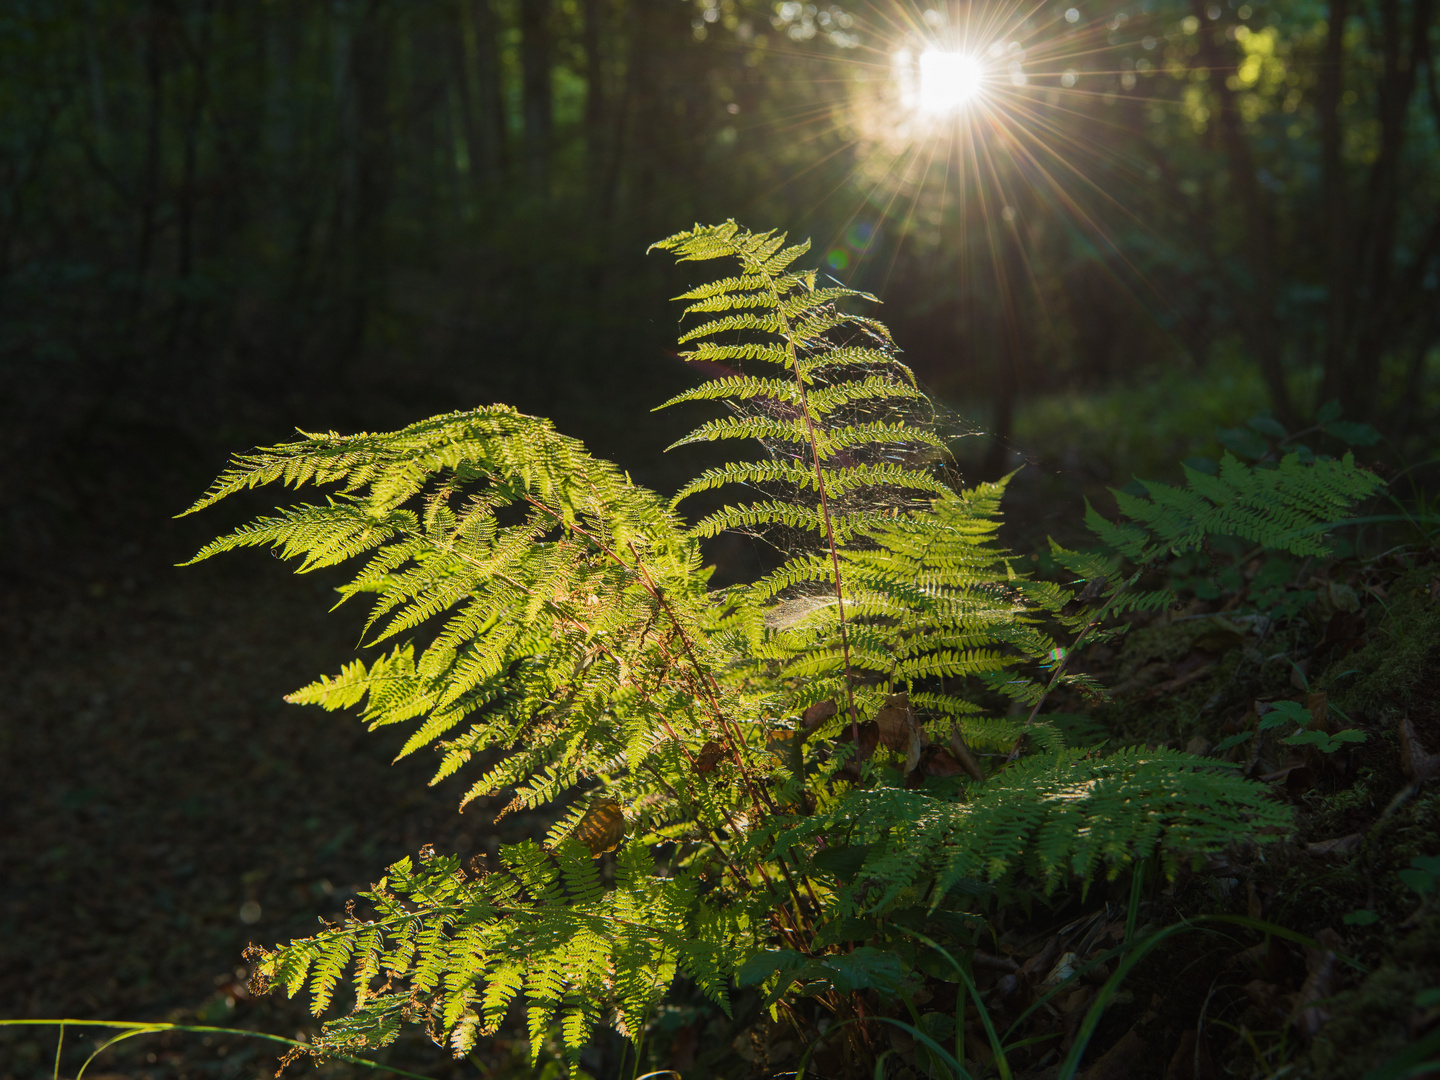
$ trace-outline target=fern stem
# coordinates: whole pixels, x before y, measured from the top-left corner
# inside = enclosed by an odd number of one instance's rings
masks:
[[[565,529],[587,540],[608,558],[632,575],[666,613],[675,628],[693,668],[700,678],[713,715],[727,741],[731,742],[731,749],[757,813],[762,811],[762,801],[773,813],[777,808],[767,799],[763,799],[747,767],[741,748],[744,744],[737,730],[733,732],[719,703],[718,687],[711,672],[700,662],[684,626],[665,597],[663,591],[650,577],[632,541],[630,548],[636,564],[631,565],[601,539],[572,521],[566,521],[560,513],[526,493],[523,498],[531,505],[552,517]]]
[[[851,720],[851,735],[859,751],[858,716],[854,701],[852,672],[843,594],[843,585],[827,491],[824,481],[814,423],[810,410],[805,378],[799,367],[799,358],[790,320],[784,312],[783,301],[771,275],[765,272],[763,262],[755,267],[765,277],[777,318],[780,322],[787,352],[795,378],[808,439],[833,573],[834,589],[837,602],[837,627],[842,647],[846,701]],[[756,264],[752,257],[749,262]]]
[[[1022,730],[1005,762],[1006,765],[1013,763],[1024,750],[1027,737],[1024,730],[1032,726],[1048,695],[1060,680],[1072,655],[1081,648],[1090,632],[1101,623],[1117,599],[1140,578],[1138,569],[1128,580],[1115,589],[1097,614],[1082,627],[1075,640],[1058,662],[1055,669],[1023,725]]]

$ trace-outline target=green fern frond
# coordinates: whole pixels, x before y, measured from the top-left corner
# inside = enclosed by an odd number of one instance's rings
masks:
[[[315,1047],[336,1052],[388,1043],[404,1022],[423,1022],[459,1056],[521,1010],[533,1056],[556,1034],[570,1066],[602,1022],[633,1038],[681,973],[729,1014],[731,986],[755,955],[805,946],[804,962],[838,965],[839,920],[942,910],[957,918],[989,886],[1046,892],[1111,877],[1158,852],[1167,873],[1242,836],[1261,840],[1286,828],[1289,816],[1255,785],[1210,762],[1164,751],[1077,751],[1041,709],[1053,686],[1100,689],[1065,667],[1071,644],[1107,633],[1106,620],[1168,604],[1167,592],[1137,589],[1141,568],[1222,532],[1301,554],[1323,549],[1326,526],[1379,482],[1349,461],[1257,469],[1227,458],[1217,477],[1188,473],[1185,486],[1147,485],[1145,497],[1116,493],[1124,523],[1086,513],[1103,551],[1052,550],[1064,583],[1029,580],[999,539],[1004,481],[960,489],[932,408],[879,321],[846,310],[873,297],[827,285],[800,264],[809,246],[728,223],[685,231],[657,244],[685,263],[725,259],[725,276],[685,291],[687,359],[726,370],[664,404],[717,401],[729,410],[677,443],[750,444],[664,500],[540,420],[498,406],[448,414],[386,434],[313,435],[238,457],[191,510],[261,484],[329,485],[328,496],[243,526],[196,555],[267,545],[306,568],[358,563],[340,598],[370,597],[365,641],[385,650],[294,692],[289,701],[357,711],[369,727],[408,724],[399,756],[434,750],[437,780],[471,769],[463,801],[506,792],[515,807],[567,806],[545,841],[503,846],[490,873],[468,877],[454,856],[399,861],[368,895],[374,919],[350,919],[265,955],[256,975],[326,1011],[347,974],[356,994],[349,1015],[327,1024]],[[711,589],[698,542],[730,529],[761,535],[783,555],[757,582]],[[689,526],[674,508],[682,499],[726,487],[731,502]],[[994,717],[997,696],[1025,707],[1018,717]]]
[[[1356,467],[1352,455],[1304,463],[1298,453],[1285,456],[1274,469],[1247,465],[1226,452],[1214,477],[1185,466],[1186,486],[1182,488],[1155,482],[1143,482],[1148,498],[1114,491],[1120,512],[1137,526],[1110,526],[1095,514],[1087,514],[1087,522],[1116,550],[1139,562],[1149,550],[1168,550],[1177,554],[1199,547],[1207,536],[1232,535],[1263,547],[1299,555],[1323,555],[1330,549],[1322,534],[1355,503],[1375,494],[1383,485],[1377,475]],[[1142,535],[1150,538],[1149,546],[1144,546]]]

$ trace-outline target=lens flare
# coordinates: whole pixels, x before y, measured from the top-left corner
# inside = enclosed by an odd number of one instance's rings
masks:
[[[964,53],[927,49],[918,58],[918,82],[917,107],[925,113],[944,114],[954,112],[969,104],[982,90],[985,68],[977,57]]]
[[[1061,234],[1079,236],[1119,276],[1152,294],[1154,290],[1118,247],[1117,231],[1143,227],[1133,195],[1148,197],[1158,175],[1128,147],[1125,133],[1175,104],[1146,87],[1161,41],[1182,45],[1190,33],[1168,13],[1133,9],[1093,18],[1064,0],[1058,6],[1007,0],[906,0],[847,15],[843,37],[823,39],[817,27],[830,27],[816,6],[786,1],[770,21],[794,45],[784,45],[795,76],[791,92],[770,120],[793,146],[817,148],[804,169],[836,169],[832,196],[855,201],[847,219],[824,243],[828,271],[877,292],[905,258],[954,269],[944,285],[967,312],[996,311],[994,333],[1020,345],[1021,294],[1041,295],[1030,261],[1030,244],[1059,244]],[[881,244],[855,232],[863,223],[888,238]],[[965,314],[960,321],[978,326],[987,316]]]

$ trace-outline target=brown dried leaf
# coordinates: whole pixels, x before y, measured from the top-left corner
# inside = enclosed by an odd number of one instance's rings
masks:
[[[833,717],[838,710],[836,704],[832,699],[810,705],[801,716],[801,728],[807,735],[814,731],[826,721]]]
[[[912,735],[918,735],[918,725],[908,703],[908,694],[900,693],[888,696],[884,706],[877,713],[874,720],[878,727],[880,744],[888,749],[909,751]]]
[[[967,774],[977,781],[983,781],[985,776],[977,760],[964,741],[958,726],[952,733],[948,741],[947,746],[949,753],[959,764]]]
[[[918,726],[910,731],[904,766],[904,772],[907,776],[916,769],[920,760],[922,748]]]
[[[712,740],[705,743],[695,760],[693,767],[695,772],[703,775],[712,772],[716,767],[723,754],[720,744]]]
[[[1320,856],[1331,855],[1344,856],[1349,855],[1359,848],[1364,838],[1364,834],[1359,832],[1328,840],[1314,842],[1306,844],[1306,851],[1313,856]]]
[[[582,843],[595,855],[614,850],[625,836],[626,823],[623,811],[619,803],[610,798],[601,798],[592,804],[574,828],[571,834]]]
[[[1333,996],[1338,988],[1341,965],[1338,952],[1342,944],[1338,934],[1327,926],[1315,936],[1323,948],[1306,948],[1307,976],[1302,986],[1291,1014],[1290,1023],[1306,1037],[1313,1037],[1329,1019],[1329,1014],[1317,1004]]]
[[[878,727],[872,720],[858,725],[858,743],[851,743],[857,747],[855,753],[835,775],[841,779],[856,780],[860,777],[860,766],[874,754],[878,744]],[[844,742],[851,742],[849,729],[847,727],[838,741],[843,745]]]
[[[1297,760],[1293,758],[1278,770],[1259,776],[1258,779],[1266,783],[1281,783],[1290,795],[1299,795],[1314,788],[1318,779],[1315,772],[1303,756]]]
[[[1019,969],[1019,964],[1010,957],[994,955],[979,949],[975,949],[972,959],[972,965],[977,968],[1006,973],[1016,973]]]
[[[947,749],[933,745],[930,752],[924,759],[924,772],[929,776],[944,778],[959,775],[965,772],[964,768]]]
[[[1130,1073],[1131,1066],[1138,1062],[1148,1049],[1146,1041],[1132,1027],[1091,1066],[1083,1073],[1083,1080],[1126,1080]]]
[[[1418,782],[1425,782],[1440,776],[1440,754],[1433,754],[1427,751],[1408,712],[1399,724],[1399,733],[1401,745],[1401,763],[1407,777]]]

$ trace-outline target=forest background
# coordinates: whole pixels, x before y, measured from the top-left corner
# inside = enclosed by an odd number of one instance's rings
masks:
[[[693,378],[674,352],[676,314],[667,301],[689,282],[645,247],[691,222],[727,219],[813,238],[825,272],[884,299],[883,315],[923,384],[949,409],[969,475],[995,476],[1023,462],[1018,530],[1035,537],[1076,519],[1079,491],[1173,470],[1182,457],[1254,438],[1238,425],[1263,409],[1293,428],[1331,399],[1385,435],[1374,461],[1392,472],[1432,456],[1440,398],[1440,23],[1433,0],[1157,0],[931,7],[673,0],[13,0],[0,11],[0,572],[4,579],[0,877],[0,1015],[133,1016],[244,1005],[232,968],[246,939],[283,937],[420,843],[483,846],[494,840],[454,816],[449,792],[415,795],[416,779],[338,721],[282,717],[277,698],[346,652],[351,628],[320,620],[323,588],[286,601],[268,564],[172,572],[217,525],[170,522],[233,451],[305,430],[394,428],[428,414],[499,400],[545,417],[662,491],[692,472],[693,461],[660,454],[686,421],[647,410]],[[989,63],[986,105],[961,121],[921,122],[905,99],[903,54],[970,35]],[[749,573],[754,552],[721,542],[713,551],[725,574]],[[6,1036],[7,1071],[31,1068],[40,1044]]]

